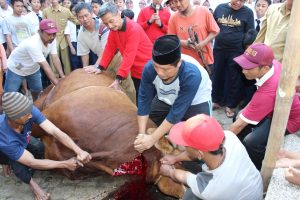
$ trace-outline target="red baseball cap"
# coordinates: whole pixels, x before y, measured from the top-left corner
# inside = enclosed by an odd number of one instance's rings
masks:
[[[58,29],[56,25],[55,21],[54,21],[50,19],[43,19],[40,23],[39,25],[39,29],[46,32],[46,33],[51,34],[58,32]]]
[[[248,70],[251,69],[261,66],[266,66],[271,65],[273,60],[274,60],[274,55],[272,50],[271,47],[268,46],[262,43],[257,43],[250,45],[243,54],[233,59],[236,62],[244,69]]]
[[[200,114],[193,117],[184,122],[176,123],[171,129],[169,135],[170,140],[174,143],[179,145],[191,147],[205,152],[217,150],[222,143],[225,137],[224,132],[221,126],[217,121],[217,120],[204,114]]]

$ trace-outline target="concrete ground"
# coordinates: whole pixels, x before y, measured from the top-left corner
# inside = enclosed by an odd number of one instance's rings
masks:
[[[119,187],[126,181],[124,177],[113,178],[107,175],[104,175],[100,177],[97,177],[84,180],[70,180],[58,174],[48,171],[38,171],[34,174],[34,178],[36,181],[43,189],[51,194],[51,200],[89,200],[112,199],[107,197],[109,193],[115,190]],[[34,198],[28,186],[20,181],[13,175],[10,177],[5,177],[0,175],[0,200],[30,200]],[[225,114],[224,109],[220,109],[213,112],[213,116],[217,118],[224,128],[226,130],[233,120],[226,117]],[[163,195],[154,187],[152,187],[151,192],[154,200],[160,199],[161,200],[171,200],[174,198],[167,197]]]

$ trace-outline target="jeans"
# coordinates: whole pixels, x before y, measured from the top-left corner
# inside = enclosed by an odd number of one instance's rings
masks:
[[[15,175],[22,181],[27,184],[29,184],[30,181],[33,174],[33,170],[29,167],[22,164],[17,161],[10,160],[5,154],[0,151],[0,164],[10,165]],[[44,157],[44,146],[42,142],[38,139],[31,136],[30,141],[26,149],[27,150],[31,153],[32,153],[35,158],[38,159],[43,159]]]
[[[8,69],[6,73],[6,78],[4,88],[4,92],[18,92],[22,84],[22,81],[25,79],[27,82],[28,86],[32,92],[36,92],[38,93],[42,91],[43,90],[41,78],[41,74],[39,70],[33,74],[26,76],[21,76],[16,74]]]

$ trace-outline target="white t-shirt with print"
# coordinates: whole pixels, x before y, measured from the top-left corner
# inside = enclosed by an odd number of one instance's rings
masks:
[[[13,72],[21,76],[26,76],[30,75],[34,73],[40,69],[40,67],[38,63],[41,62],[46,61],[46,57],[50,54],[57,54],[56,42],[56,38],[50,45],[49,43],[46,47],[43,43],[40,37],[40,34],[36,34],[26,39],[15,49],[14,50],[8,59],[7,63],[8,69],[9,69]]]
[[[246,150],[235,134],[229,131],[224,131],[225,135],[225,140],[224,145],[226,152],[225,158],[222,164],[217,168],[213,170],[209,170],[205,163],[203,167],[203,172],[198,173],[197,175],[189,173],[187,177],[187,183],[194,195],[201,199],[206,200],[263,200],[263,188],[261,175],[254,165],[250,159]]]

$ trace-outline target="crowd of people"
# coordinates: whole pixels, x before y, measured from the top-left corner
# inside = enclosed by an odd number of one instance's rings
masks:
[[[89,153],[81,149],[64,133],[48,120],[43,115],[32,103],[50,83],[55,85],[74,70],[82,68],[88,73],[100,74],[104,71],[111,71],[110,75],[115,80],[109,87],[118,90],[122,88],[138,109],[137,118],[139,131],[133,145],[136,150],[141,153],[152,147],[161,138],[167,135],[172,144],[184,146],[178,155],[165,155],[161,160],[161,174],[183,183],[189,187],[182,199],[263,199],[262,182],[259,172],[264,158],[282,66],[284,48],[293,0],[278,2],[267,0],[220,0],[216,1],[206,0],[202,2],[198,0],[138,0],[138,12],[133,0],[93,0],[89,2],[78,0],[9,0],[0,0],[0,80],[3,80],[4,89],[0,87],[3,113],[0,117],[0,162],[6,175],[12,171],[25,183],[29,184],[37,199],[48,199],[49,195],[42,190],[32,178],[31,168],[38,169],[66,168],[72,171],[90,161],[91,157]],[[40,140],[30,136],[32,123],[35,123],[75,152],[78,157],[65,161],[54,161],[43,159],[43,146]],[[282,150],[276,167],[290,167],[287,178],[291,183],[300,184],[300,172],[293,167],[299,167],[300,158],[298,154]],[[285,134],[291,134],[300,130],[300,103],[298,95],[295,93]],[[204,161],[201,172],[194,174],[185,170],[174,169],[173,165],[179,161]],[[223,109],[228,118],[233,118],[233,122],[228,131],[224,131],[211,114],[214,109]],[[158,126],[152,134],[148,134],[146,129],[149,118]]]

